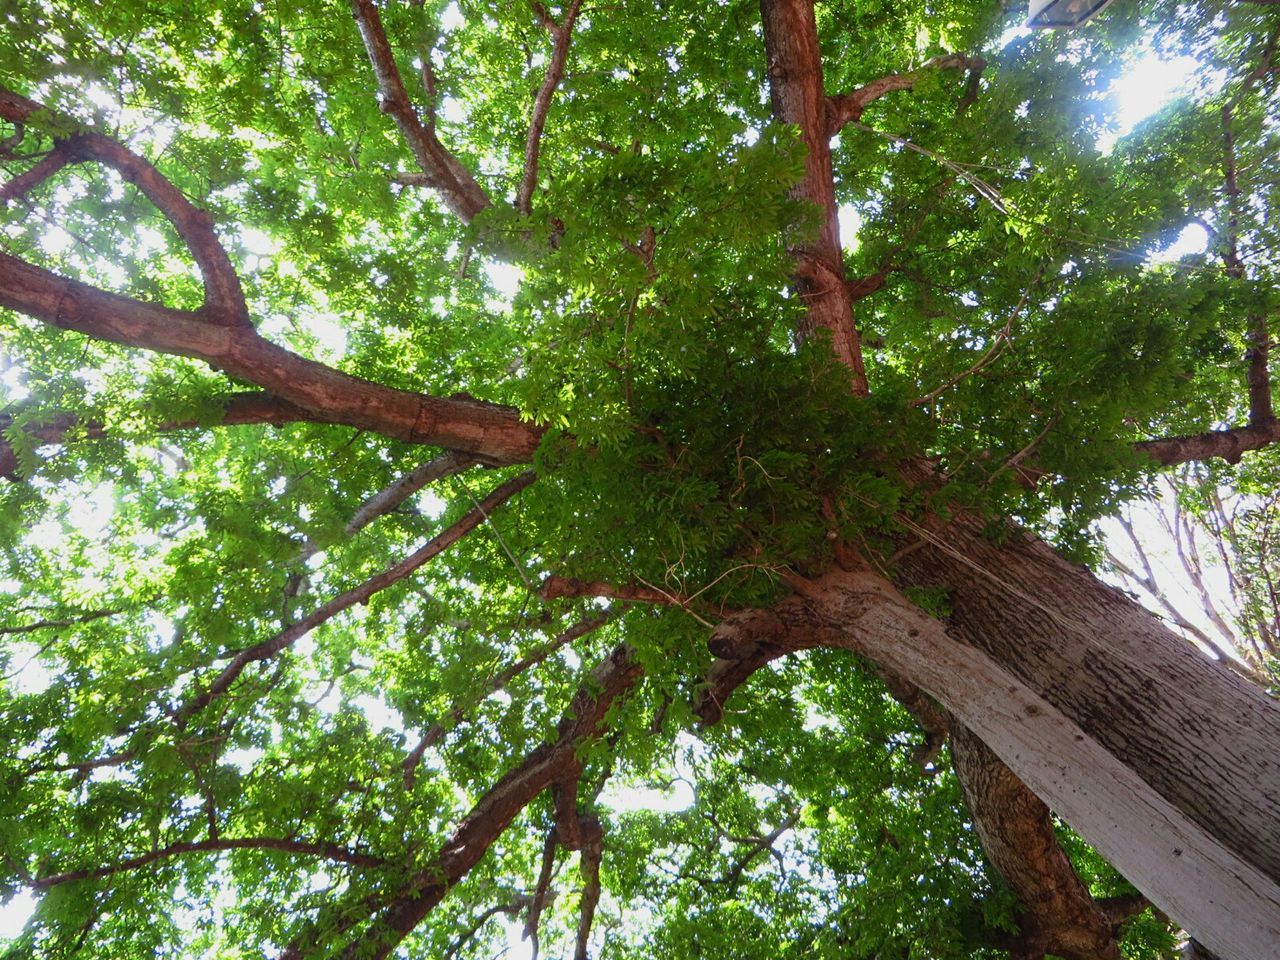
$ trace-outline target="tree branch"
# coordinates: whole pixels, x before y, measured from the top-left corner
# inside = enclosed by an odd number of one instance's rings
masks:
[[[443,478],[465,470],[480,462],[476,458],[454,451],[448,451],[420,465],[366,499],[354,513],[343,529],[343,536],[351,537],[380,517],[395,510],[406,500],[427,485]],[[323,548],[322,544],[309,539],[300,550],[296,562],[302,562]]]
[[[546,835],[540,869],[535,891],[530,901],[521,939],[531,941],[530,960],[537,960],[539,952],[539,925],[542,911],[547,900],[553,873],[556,852],[558,847],[557,827],[553,825]]]
[[[206,305],[196,312],[184,312],[96,289],[0,252],[0,304],[49,324],[102,340],[201,360],[313,413],[317,419],[370,430],[409,442],[430,443],[479,455],[497,463],[528,462],[543,431],[522,422],[514,409],[467,399],[441,399],[377,385],[303,358],[261,338],[248,322],[231,322],[230,314],[243,303],[237,279],[205,213],[198,210],[150,164],[100,134],[80,133],[74,137],[75,156],[94,158],[117,169],[125,179],[136,183],[171,221],[190,248],[206,280]],[[0,118],[16,122],[42,108],[37,104],[0,87]],[[380,37],[380,28],[371,2],[356,3],[371,12]]]
[[[443,960],[452,960],[471,939],[475,936],[488,920],[500,913],[504,913],[513,917],[528,906],[528,897],[523,894],[516,894],[511,902],[493,906],[483,912],[463,931],[453,940],[443,955]]]
[[[502,777],[475,805],[434,860],[407,882],[403,892],[395,897],[367,931],[341,951],[342,960],[384,960],[460,880],[473,868],[496,838],[528,804],[552,784],[579,774],[582,745],[599,737],[601,724],[613,703],[636,684],[644,672],[630,647],[620,645],[593,671],[589,680],[579,689],[559,725],[557,739],[534,750],[524,761]],[[295,960],[305,954],[302,945],[295,944],[286,950],[280,960]]]
[[[523,173],[517,194],[516,207],[519,212],[527,216],[531,211],[532,195],[537,183],[537,171],[540,143],[554,93],[562,78],[566,64],[574,24],[579,12],[582,0],[571,0],[561,23],[547,27],[554,37],[554,45],[552,55],[545,72],[543,82],[536,96],[526,139]]]
[[[545,600],[586,597],[605,598],[627,601],[669,605],[682,603],[681,595],[668,593],[657,588],[638,584],[613,585],[603,581],[590,581],[558,576],[550,576],[545,579],[538,593]]]
[[[66,153],[61,163],[95,161],[115,169],[124,180],[137,186],[171,223],[189,249],[202,274],[206,301],[200,312],[201,318],[225,326],[250,326],[249,313],[239,278],[224,248],[214,232],[212,217],[198,208],[151,164],[118,143],[98,133],[83,131],[59,141],[55,153]],[[0,118],[13,122],[23,122],[44,107],[5,88],[0,88]],[[39,164],[27,174],[39,174],[41,179],[54,171]]]
[[[364,603],[376,593],[393,585],[451,546],[482,523],[489,512],[532,483],[536,478],[532,472],[524,472],[500,485],[481,502],[481,507],[473,509],[422,547],[393,566],[370,578],[358,586],[335,597],[301,620],[289,626],[274,636],[237,654],[204,691],[187,702],[174,712],[180,726],[224,693],[250,664],[270,658],[337,614],[359,603]]]
[[[323,422],[321,418],[289,402],[266,393],[239,393],[231,396],[227,402],[222,417],[212,424],[198,420],[171,421],[160,424],[155,428],[159,433],[199,428],[203,426],[231,426],[257,424],[268,424],[278,426],[294,422]],[[73,413],[55,412],[44,424],[24,426],[22,431],[42,444],[61,444],[67,433],[78,428],[89,439],[108,437],[109,431],[105,425],[93,421],[83,422]],[[9,442],[0,436],[0,477],[13,481],[21,479],[16,453]],[[0,414],[0,432],[6,429],[13,423],[13,417]]]
[[[114,615],[121,612],[119,609],[103,609],[89,612],[75,617],[62,619],[38,621],[18,626],[6,626],[0,627],[0,635],[11,635],[31,633],[46,629],[55,629],[82,624]]]
[[[1218,457],[1231,464],[1239,463],[1244,453],[1260,449],[1280,440],[1280,420],[1272,420],[1263,424],[1231,429],[1212,431],[1196,435],[1163,438],[1135,443],[1133,448],[1159,465],[1168,466]]]
[[[470,223],[479,212],[491,205],[490,199],[469,171],[440,143],[433,130],[422,123],[411,103],[375,4],[372,0],[352,0],[352,11],[377,81],[380,110],[392,117],[431,187],[438,191],[449,208],[465,223]]]
[[[247,327],[232,328],[203,322],[201,316],[107,292],[58,275],[0,251],[0,305],[16,310],[52,326],[75,331],[100,340],[197,359],[257,386],[312,413],[317,421],[356,427],[408,442],[433,444],[476,454],[497,463],[529,462],[543,431],[521,420],[516,409],[469,399],[439,398],[383,386],[351,376],[272,344]]]
[[[966,91],[967,102],[963,102],[958,112],[962,112],[976,96],[976,82],[987,62],[979,57],[970,57],[956,52],[932,58],[915,71],[885,75],[851,92],[827,98],[826,122],[828,135],[835,135],[848,123],[858,121],[871,103],[895,91],[912,90],[923,75],[932,71],[953,69],[968,71],[970,75],[969,87]]]
[[[0,205],[26,195],[73,161],[72,151],[66,142],[60,142],[33,166],[0,186]]]
[[[601,889],[599,870],[603,851],[603,834],[600,820],[592,815],[579,818],[579,829],[581,836],[580,868],[584,883],[580,899],[580,916],[575,947],[574,960],[588,960],[588,944],[596,908],[600,899]]]
[[[30,885],[33,889],[42,890],[75,881],[104,878],[117,873],[138,869],[159,861],[190,853],[227,851],[243,849],[255,849],[270,850],[314,857],[365,868],[374,868],[387,866],[382,859],[334,844],[272,837],[252,837],[248,838],[226,838],[174,844],[105,866],[61,873],[32,879]]]
[[[479,694],[454,705],[448,714],[453,724],[437,723],[430,727],[402,763],[404,784],[406,789],[413,789],[416,769],[427,749],[437,743],[452,726],[462,722],[468,710],[489,696],[503,689],[516,677],[541,663],[558,650],[597,629],[611,619],[614,613],[610,611],[600,616],[583,619],[548,642],[536,648],[523,658],[489,679]]]

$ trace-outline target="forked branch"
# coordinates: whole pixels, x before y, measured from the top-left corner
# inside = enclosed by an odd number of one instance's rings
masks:
[[[394,120],[430,186],[439,192],[448,207],[465,223],[470,223],[479,212],[492,204],[489,197],[472,175],[439,141],[433,129],[423,123],[411,102],[374,0],[352,0],[352,11],[377,81],[380,109]]]
[[[87,129],[57,141],[54,152],[27,172],[25,183],[21,176],[4,187],[0,200],[30,189],[68,163],[95,161],[116,170],[124,180],[137,186],[171,223],[189,249],[201,272],[204,284],[205,302],[200,312],[202,319],[226,326],[250,326],[249,313],[238,275],[214,230],[212,218],[194,204],[150,163],[110,138]],[[44,107],[6,88],[0,88],[0,119],[22,124]]]
[[[979,57],[970,57],[960,53],[953,53],[932,58],[916,70],[904,73],[891,73],[876,79],[850,92],[827,98],[827,131],[832,135],[838,132],[847,124],[859,120],[870,104],[892,92],[912,90],[922,77],[928,73],[941,70],[964,70],[970,74],[969,86],[959,111],[964,109],[976,94],[976,84],[987,62]]]
[[[475,866],[491,845],[521,811],[547,788],[580,772],[582,746],[600,737],[603,721],[611,706],[640,680],[643,670],[630,647],[619,645],[592,672],[590,679],[579,689],[559,725],[557,738],[535,749],[524,761],[501,778],[476,804],[433,860],[413,877],[359,938],[351,942],[339,955],[345,960],[384,960],[462,878]],[[296,944],[287,949],[280,960],[294,960],[305,955],[304,945]]]
[[[536,96],[526,139],[523,172],[516,199],[516,209],[527,216],[531,211],[532,196],[537,183],[538,160],[541,140],[554,93],[562,78],[566,65],[573,28],[581,6],[581,0],[571,0],[560,24],[555,24],[543,8],[538,14],[555,40],[551,58],[547,65],[542,84]]]

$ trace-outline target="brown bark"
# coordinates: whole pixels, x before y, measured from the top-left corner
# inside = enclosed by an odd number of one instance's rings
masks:
[[[964,70],[974,74],[980,74],[987,64],[981,57],[969,57],[957,52],[932,58],[915,71],[888,74],[870,82],[850,92],[828,98],[827,132],[834,135],[847,124],[858,121],[870,104],[892,92],[912,90],[924,73],[936,70]]]
[[[55,326],[114,343],[198,359],[233,376],[246,380],[310,413],[316,420],[366,429],[409,442],[435,444],[475,454],[498,463],[528,462],[540,439],[541,429],[521,420],[515,409],[468,399],[443,399],[375,384],[302,357],[261,338],[251,327],[212,324],[195,314],[143,302],[93,288],[0,252],[0,304]]]
[[[571,0],[560,24],[556,24],[547,16],[544,23],[554,39],[553,52],[545,72],[543,82],[535,98],[534,106],[526,138],[524,168],[517,192],[516,209],[527,216],[531,211],[533,193],[537,184],[538,160],[541,140],[554,93],[561,80],[566,66],[573,28],[581,6],[581,0]]]
[[[420,870],[380,914],[370,929],[342,952],[343,960],[383,960],[479,861],[493,841],[532,800],[553,784],[577,777],[581,769],[580,750],[584,743],[598,736],[603,720],[611,705],[640,679],[643,671],[629,647],[619,645],[593,673],[591,681],[580,690],[560,724],[557,739],[536,749],[525,761],[502,777],[477,803],[453,833],[436,858],[426,869]],[[287,949],[280,960],[293,960],[306,954],[297,944]]]
[[[773,115],[779,122],[798,126],[807,150],[805,175],[791,194],[816,206],[820,219],[817,235],[793,246],[796,289],[805,306],[805,315],[797,334],[801,342],[825,330],[837,361],[850,370],[855,394],[866,395],[867,384],[841,249],[829,140],[827,96],[824,89],[820,49],[812,0],[761,0],[761,5]]]
[[[957,572],[952,630],[959,636],[975,635],[977,646],[961,642],[871,571],[834,571],[817,580],[793,580],[798,594],[777,604],[768,615],[779,627],[767,644],[784,650],[834,645],[869,657],[928,692],[987,743],[1001,760],[1156,904],[1201,941],[1231,960],[1250,960],[1267,952],[1280,936],[1280,884],[1256,863],[1275,857],[1277,783],[1274,759],[1280,746],[1280,708],[1226,671],[1219,672],[1145,615],[1115,612],[1132,604],[1055,556],[1056,564],[1005,547],[1007,584],[980,606],[976,587]],[[1092,657],[1099,640],[1107,646],[1105,668],[1082,678],[1070,658],[1082,648]],[[1061,597],[1061,620],[1046,621],[1034,596]],[[1193,791],[1204,790],[1233,821],[1228,825],[1202,823],[1216,805]],[[1018,577],[1037,579],[1033,596],[1020,591]],[[1168,781],[1183,775],[1195,787],[1176,791]],[[1224,716],[1224,703],[1248,716]],[[1085,625],[1098,629],[1097,637],[1079,632]],[[1222,698],[1199,701],[1201,691]],[[1054,647],[1067,646],[1066,662]],[[961,554],[959,567],[973,577]],[[1128,689],[1136,678],[1139,696]]]
[[[1049,953],[1071,960],[1120,960],[1115,925],[1091,897],[1057,841],[1048,807],[977,737],[961,724],[951,725],[951,750],[955,768],[980,841],[988,859],[1017,895],[1022,910],[1020,951],[1032,957]]]
[[[479,212],[491,205],[490,199],[470,172],[441,144],[432,126],[424,125],[413,106],[395,62],[394,55],[373,0],[352,0],[352,11],[377,81],[380,109],[392,117],[404,138],[429,185],[440,193],[446,204],[464,223],[470,223]]]
[[[249,316],[239,277],[216,234],[209,214],[198,208],[151,164],[110,138],[84,130],[58,142],[55,153],[70,163],[94,161],[115,169],[125,181],[132,183],[152,202],[169,221],[187,246],[201,272],[206,301],[200,312],[203,320],[230,326],[249,326]],[[41,109],[41,105],[7,89],[0,88],[0,118],[20,124]],[[38,166],[40,180],[52,175],[55,169],[42,169]]]

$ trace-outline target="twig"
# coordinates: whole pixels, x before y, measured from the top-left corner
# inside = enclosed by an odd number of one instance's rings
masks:
[[[478,527],[492,510],[532,483],[536,477],[532,471],[526,471],[500,485],[482,502],[484,509],[473,509],[418,550],[393,566],[370,578],[360,585],[337,596],[306,617],[267,640],[240,652],[212,682],[206,690],[173,712],[180,726],[224,693],[251,663],[264,660],[287,648],[303,636],[341,612],[359,603],[364,603],[376,593],[400,581]]]
[[[1022,293],[1018,301],[1008,316],[1004,326],[998,333],[988,350],[969,368],[955,375],[943,384],[927,394],[911,401],[908,406],[914,408],[926,405],[936,400],[939,396],[964,379],[979,372],[997,358],[1007,342],[1012,330],[1013,324],[1026,305],[1031,293],[1043,274],[1043,266]]]
[[[109,865],[36,878],[29,883],[32,888],[42,890],[70,882],[89,879],[100,879],[118,873],[139,868],[161,860],[189,853],[228,851],[242,849],[263,849],[310,856],[366,868],[375,868],[386,865],[382,859],[334,844],[294,840],[289,838],[252,837],[248,838],[216,839],[184,843],[178,843]]]

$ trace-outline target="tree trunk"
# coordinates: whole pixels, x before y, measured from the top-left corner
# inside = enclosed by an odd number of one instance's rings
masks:
[[[1266,865],[1276,858],[1280,707],[1161,629],[1146,612],[1037,543],[1024,538],[1000,548],[982,543],[975,525],[964,536],[949,528],[947,546],[911,554],[915,581],[950,584],[956,609],[950,630],[905,600],[892,585],[870,570],[836,570],[815,581],[794,580],[795,593],[763,618],[731,619],[712,641],[717,655],[748,656],[759,641],[790,647],[840,646],[869,657],[930,693],[976,734],[1031,788],[1159,907],[1224,960],[1251,960],[1270,955],[1280,938],[1280,888]]]
[[[997,547],[971,518],[962,518],[928,536],[933,542],[903,558],[899,573],[903,583],[941,585],[950,593],[949,634],[980,649],[1057,708],[1198,825],[1273,881],[1280,880],[1280,708],[1271,698],[1220,663],[1207,659],[1121,592],[1101,584],[1089,572],[1058,557],[1045,544],[1019,532]]]

